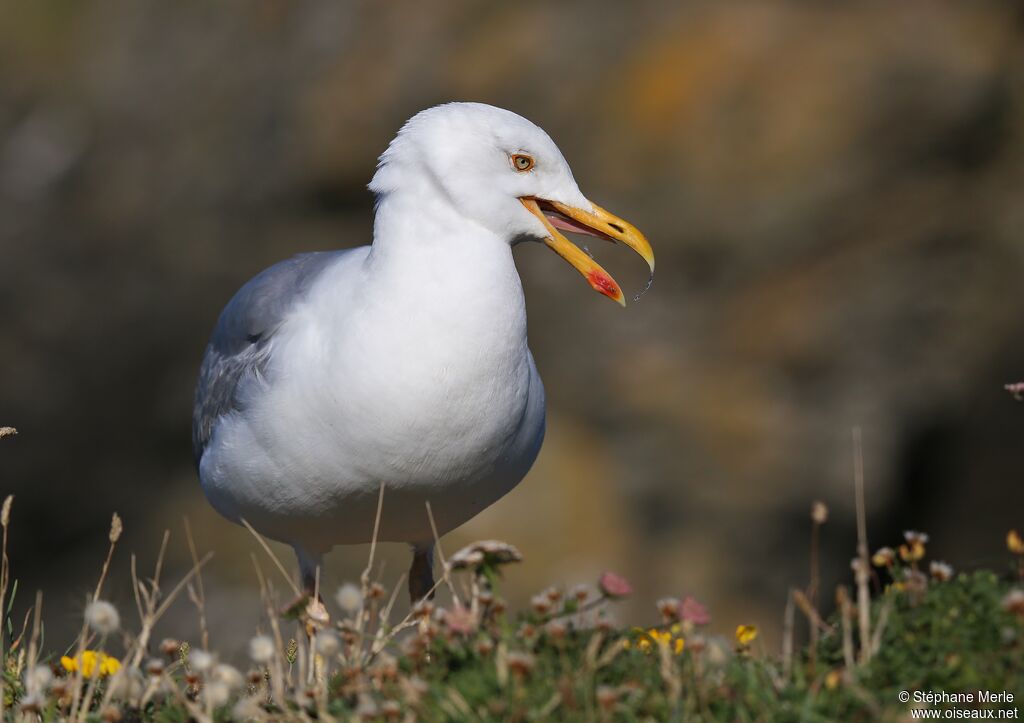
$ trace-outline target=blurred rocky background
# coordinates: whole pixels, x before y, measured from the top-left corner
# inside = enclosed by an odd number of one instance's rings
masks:
[[[512,495],[443,541],[449,552],[470,538],[497,537],[520,546],[528,562],[508,574],[506,589],[518,601],[549,583],[587,581],[608,567],[629,577],[638,595],[618,612],[625,623],[648,621],[657,596],[690,593],[709,604],[719,630],[746,621],[778,629],[787,587],[807,583],[810,502],[823,499],[833,513],[823,532],[826,601],[854,553],[851,427],[864,428],[871,547],[895,542],[905,526],[932,532],[932,553],[960,567],[1003,564],[1001,537],[1023,519],[1024,408],[1001,388],[1024,377],[1024,15],[1018,2],[924,0],[843,2],[478,2],[40,0],[2,3],[0,36],[0,420],[21,433],[0,443],[0,482],[16,495],[10,552],[23,610],[36,587],[45,589],[49,635],[71,630],[102,563],[111,511],[123,515],[126,531],[112,571],[111,594],[128,605],[130,552],[150,568],[164,528],[171,528],[170,577],[189,566],[181,519],[190,517],[199,548],[217,553],[205,576],[215,646],[239,647],[259,617],[249,533],[216,517],[201,495],[191,464],[189,421],[194,379],[207,336],[222,305],[254,272],[297,252],[364,244],[370,240],[373,200],[365,188],[377,157],[403,121],[422,107],[454,99],[485,101],[517,111],[543,126],[561,146],[585,194],[644,228],[658,253],[658,280],[645,298],[623,310],[595,295],[559,260],[535,243],[516,250],[529,301],[532,346],[549,395],[549,438],[534,471]],[[591,248],[629,290],[643,284],[643,266],[627,251],[591,241]],[[359,576],[366,547],[332,554],[325,588]],[[194,636],[196,618],[182,600],[164,632]],[[383,580],[392,585],[407,562],[404,548],[386,545]]]

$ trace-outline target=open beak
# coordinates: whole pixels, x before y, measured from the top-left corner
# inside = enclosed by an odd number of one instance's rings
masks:
[[[625,298],[617,282],[592,258],[564,236],[558,229],[585,234],[624,244],[640,255],[647,263],[650,269],[650,279],[653,280],[655,265],[653,250],[644,235],[633,225],[594,204],[593,213],[557,202],[529,197],[520,198],[524,206],[543,223],[549,235],[544,240],[547,245],[583,275],[593,289],[625,306]]]

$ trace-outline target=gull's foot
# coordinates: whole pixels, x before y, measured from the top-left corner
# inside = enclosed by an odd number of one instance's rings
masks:
[[[308,634],[312,635],[318,630],[322,630],[330,624],[330,616],[321,598],[314,597],[310,592],[303,592],[282,608],[280,613],[282,617],[303,621]]]

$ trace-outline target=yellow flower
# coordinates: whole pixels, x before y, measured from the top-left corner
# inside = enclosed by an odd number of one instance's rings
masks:
[[[114,675],[120,669],[121,665],[118,659],[110,656],[103,655],[101,661],[99,671],[101,676],[105,677]]]
[[[839,670],[831,670],[825,677],[825,687],[829,690],[835,690],[839,685],[843,676]]]
[[[87,650],[81,654],[80,664],[83,677],[87,678],[91,678],[95,675],[98,655],[95,651]]]
[[[648,635],[652,641],[658,644],[668,644],[671,642],[672,634],[668,631],[660,631],[655,628],[648,629]]]
[[[663,645],[677,655],[681,654],[685,646],[685,641],[683,637],[677,637],[672,634],[678,631],[678,626],[674,626],[668,630],[660,630],[656,627],[645,630],[641,628],[634,628],[633,632],[637,635],[636,648],[646,653],[650,653],[656,645]],[[633,644],[626,639],[623,643],[623,648],[630,649]]]
[[[899,547],[899,553],[901,558],[907,562],[916,562],[922,559],[925,554],[925,545],[918,541],[913,541],[908,545],[904,544]]]
[[[1011,529],[1007,535],[1006,542],[1008,548],[1010,552],[1016,555],[1024,555],[1024,540],[1016,529]]]
[[[755,625],[739,625],[736,630],[735,635],[736,640],[739,646],[744,648],[749,646],[758,636],[758,631]]]
[[[107,677],[116,673],[120,667],[120,661],[115,658],[104,653],[91,650],[84,650],[80,657],[61,656],[61,665],[67,672],[72,673],[81,670],[83,678],[93,678],[97,673],[102,677]]]
[[[874,553],[871,559],[873,565],[877,567],[889,567],[895,562],[895,554],[891,547],[882,547]]]

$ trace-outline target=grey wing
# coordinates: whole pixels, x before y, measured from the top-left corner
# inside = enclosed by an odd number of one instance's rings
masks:
[[[217,420],[223,415],[241,408],[237,395],[241,380],[263,374],[270,359],[270,341],[296,303],[304,298],[319,275],[348,251],[302,254],[270,267],[251,279],[238,291],[221,312],[205,352],[200,371],[193,408],[192,434],[194,460],[197,470]]]

